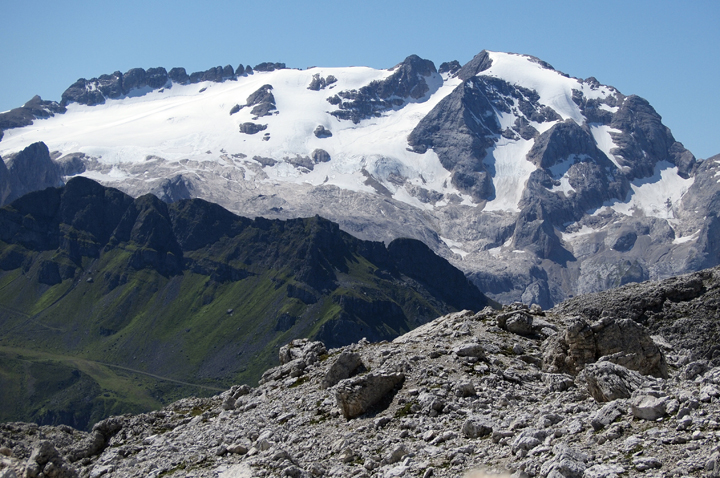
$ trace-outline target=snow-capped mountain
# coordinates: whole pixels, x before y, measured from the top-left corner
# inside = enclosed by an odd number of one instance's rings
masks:
[[[44,141],[62,176],[83,175],[136,196],[150,191],[167,201],[196,196],[215,202],[241,215],[286,218],[319,215],[340,223],[344,229],[361,238],[388,241],[401,235],[421,239],[470,275],[481,289],[502,302],[518,300],[547,307],[577,293],[592,292],[639,280],[661,278],[718,264],[718,246],[712,232],[719,227],[716,174],[720,174],[717,160],[699,161],[677,141],[648,102],[638,96],[626,96],[592,78],[582,80],[563,74],[537,58],[515,54],[483,51],[463,67],[456,60],[439,66],[414,55],[388,71],[362,67],[290,69],[279,63],[264,63],[254,68],[225,66],[188,75],[183,68],[134,70],[76,82],[63,95],[61,104],[35,98],[22,107],[0,115],[0,154],[8,163],[31,144]]]

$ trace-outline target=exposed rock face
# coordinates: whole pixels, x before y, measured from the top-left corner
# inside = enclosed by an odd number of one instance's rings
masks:
[[[20,197],[30,192],[51,187],[57,187],[63,184],[58,164],[50,158],[47,146],[43,143],[34,143],[19,153],[5,157],[5,164],[0,167],[0,191],[2,195],[0,199],[0,205],[7,204]]]
[[[249,122],[245,122],[240,125],[240,132],[245,134],[249,134],[251,135],[267,129],[267,125],[260,124]]]
[[[400,373],[371,373],[359,377],[347,379],[342,381],[333,389],[339,406],[345,418],[349,419],[357,417],[366,413],[383,402],[384,400],[389,402],[388,397],[396,388],[402,384],[405,378],[404,374]]]
[[[311,82],[308,87],[309,90],[318,91],[327,87],[328,86],[338,81],[333,75],[329,75],[326,77],[321,77],[320,74],[314,74]]]
[[[633,321],[645,325],[651,334],[673,334],[675,353],[688,354],[690,360],[706,359],[720,366],[720,353],[716,344],[720,333],[717,320],[717,311],[714,305],[720,297],[720,274],[716,268],[661,281],[629,285],[607,292],[592,294],[569,300],[556,308],[558,312],[564,314],[578,314],[590,320],[596,320],[603,314]]]
[[[449,62],[445,62],[441,63],[438,69],[438,73],[442,74],[447,73],[453,76],[461,68],[461,64],[456,60],[453,60]]]
[[[393,69],[394,73],[384,80],[380,81],[374,81],[358,90],[344,91],[339,92],[335,97],[327,99],[332,104],[336,105],[340,108],[330,113],[341,120],[350,120],[357,124],[363,119],[380,116],[383,112],[403,106],[408,100],[421,100],[430,90],[429,79],[438,72],[431,61],[422,59],[416,55],[411,55]]]
[[[254,67],[254,71],[259,72],[269,72],[286,68],[285,63],[271,62],[264,62],[259,64]]]
[[[33,119],[38,119],[52,117],[56,114],[61,114],[67,111],[65,107],[53,101],[44,101],[41,97],[36,95],[22,106],[0,114],[0,139],[2,139],[4,130],[26,126],[33,124]]]
[[[667,377],[668,372],[667,365],[663,352],[654,342],[646,328],[631,320],[625,319],[616,320],[606,316],[601,320],[591,325],[579,317],[570,318],[564,335],[558,334],[550,338],[544,345],[544,368],[552,373],[565,372],[575,374],[581,371],[586,365],[601,359],[613,362],[646,375]]]
[[[314,135],[318,138],[325,138],[332,137],[332,132],[324,127],[323,125],[318,125],[316,129],[313,131]]]
[[[273,88],[271,85],[267,84],[261,87],[247,98],[246,105],[248,107],[254,107],[250,112],[254,115],[254,119],[264,116],[270,116],[272,111],[276,110],[275,99],[271,91]]]

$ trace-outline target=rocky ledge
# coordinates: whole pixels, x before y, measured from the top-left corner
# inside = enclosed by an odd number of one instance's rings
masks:
[[[549,310],[515,304],[499,310],[465,311],[443,316],[390,342],[370,343],[364,340],[346,347],[328,350],[322,343],[299,339],[279,349],[280,366],[267,370],[257,387],[238,385],[212,398],[187,398],[153,413],[112,417],[96,424],[90,434],[67,427],[44,427],[23,423],[0,424],[0,477],[59,477],[191,476],[196,477],[342,477],[457,476],[470,470],[511,473],[514,477],[592,478],[628,476],[720,476],[720,366],[699,358],[690,341],[676,346],[673,328],[658,335],[621,312],[622,303],[607,302],[603,313],[597,314],[594,301],[587,303],[587,312],[569,316],[570,307]],[[719,269],[661,283],[633,286],[638,293],[663,290],[670,310],[682,300],[699,302],[703,294],[689,294],[683,299],[669,288],[681,289],[700,277],[711,300]],[[616,293],[629,297],[630,287]]]

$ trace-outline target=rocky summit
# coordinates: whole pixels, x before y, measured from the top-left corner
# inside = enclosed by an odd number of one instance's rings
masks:
[[[504,472],[516,477],[584,478],[720,476],[720,364],[717,356],[698,340],[716,327],[720,268],[661,282],[626,286],[610,295],[580,298],[548,311],[520,304],[447,314],[391,341],[371,343],[365,340],[333,350],[320,341],[295,340],[279,349],[280,366],[266,370],[257,388],[239,384],[213,397],[183,399],[152,413],[111,417],[96,424],[91,431],[18,423],[0,424],[0,472],[3,477],[92,477],[179,476],[234,478],[257,477],[439,477]]]
[[[400,236],[419,239],[462,271],[493,299],[503,303],[518,301],[548,308],[574,296],[650,279],[660,279],[719,265],[720,255],[715,241],[718,225],[719,157],[698,159],[677,140],[652,105],[641,97],[604,84],[596,78],[574,78],[536,57],[483,50],[464,65],[450,60],[439,65],[413,54],[386,71],[362,67],[293,69],[280,62],[264,62],[255,66],[220,66],[188,74],[184,68],[139,68],[78,80],[63,93],[60,103],[34,98],[23,106],[0,115],[0,154],[6,162],[41,141],[48,149],[24,184],[5,183],[0,164],[0,203],[6,203],[33,188],[56,186],[56,177],[86,176],[137,197],[150,192],[168,203],[193,197],[212,201],[240,215],[284,219],[319,215],[340,224],[343,230],[361,238],[389,243]]]

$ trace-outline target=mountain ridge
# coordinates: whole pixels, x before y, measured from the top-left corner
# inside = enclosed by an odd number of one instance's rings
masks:
[[[461,269],[496,300],[550,306],[577,294],[602,290],[631,281],[666,277],[719,263],[704,225],[718,186],[704,179],[705,190],[693,186],[702,176],[715,173],[714,160],[699,161],[674,138],[650,103],[635,95],[625,95],[593,78],[576,79],[531,56],[483,51],[465,65],[444,62],[439,70],[430,62],[413,55],[387,71],[361,67],[288,69],[275,64],[229,76],[214,68],[210,76],[201,75],[153,89],[146,85],[123,94],[122,74],[110,77],[105,103],[88,106],[67,99],[64,114],[35,121],[39,124],[7,130],[0,146],[3,157],[21,150],[33,141],[46,141],[64,176],[85,175],[136,196],[151,192],[169,202],[198,196],[245,215],[285,219],[318,215],[337,221],[342,229],[361,238],[386,242],[406,235],[420,240]],[[86,91],[100,92],[99,86],[86,86]]]
[[[126,372],[107,371],[108,365],[212,388],[235,381],[256,382],[265,368],[276,361],[277,343],[303,337],[320,338],[333,347],[366,338],[373,340],[390,339],[435,317],[438,313],[493,304],[456,269],[417,240],[399,239],[386,246],[382,243],[357,240],[320,216],[286,221],[242,218],[199,198],[167,204],[150,194],[135,198],[79,176],[63,186],[30,193],[0,209],[0,307],[3,325],[0,335],[0,352],[15,369],[23,366],[18,356],[34,357],[31,376],[48,389],[36,398],[22,377],[5,385],[7,390],[20,389],[29,408],[20,416],[48,423],[67,423],[83,428],[111,412],[137,411],[151,402],[157,404],[168,385],[153,384],[148,391],[130,392],[123,376],[109,382],[107,376]],[[52,384],[43,369],[58,368],[57,376],[67,373],[66,382]],[[70,392],[80,387],[94,390],[85,401]],[[72,369],[74,359],[85,364]],[[98,364],[108,373],[97,372]]]

